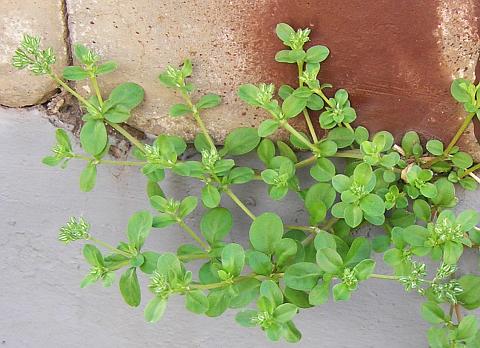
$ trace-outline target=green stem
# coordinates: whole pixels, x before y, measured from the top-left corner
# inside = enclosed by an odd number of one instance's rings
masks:
[[[315,146],[311,143],[303,136],[296,130],[286,121],[282,121],[284,122],[281,122],[282,127],[284,128],[293,135],[300,141],[306,145],[311,151],[316,152],[317,150]]]
[[[211,147],[212,149],[216,149],[215,145],[203,121],[201,118],[198,110],[192,102],[192,101],[189,95],[183,91],[181,91],[182,96],[183,98],[190,108],[192,110],[193,116],[197,124],[200,128],[207,141]]]
[[[353,133],[354,133],[354,131],[350,124],[349,123],[345,123],[344,121],[343,125]]]
[[[328,105],[332,108],[334,108],[334,106],[331,102],[326,96],[321,89],[317,88],[319,89],[314,89],[313,92],[319,95],[327,104]]]
[[[121,134],[135,146],[143,153],[145,153],[145,149],[143,144],[137,139],[133,136],[125,129],[120,125],[115,123],[110,122],[106,120],[105,121],[105,122]]]
[[[79,159],[87,161],[95,161],[100,164],[116,165],[121,166],[142,166],[148,163],[149,162],[133,161],[125,161],[105,160],[98,160],[95,158],[91,158],[86,156],[80,155],[74,155],[73,158]]]
[[[256,217],[241,201],[228,187],[224,189],[224,191],[244,212],[253,220],[257,219],[256,218]]]
[[[192,289],[207,290],[219,288],[227,286],[249,279],[256,279],[261,281],[263,280],[267,280],[271,279],[276,280],[283,277],[285,273],[275,273],[269,276],[251,274],[253,275],[247,275],[239,276],[231,280],[216,283],[208,284],[191,284],[190,287]]]
[[[471,173],[475,172],[475,171],[480,169],[480,163],[479,163],[466,170],[462,175],[461,173],[460,178],[462,178],[470,174]]]
[[[132,255],[119,249],[114,247],[111,245],[107,243],[90,236],[88,239],[97,244],[104,247],[117,254],[123,255],[124,256],[128,258],[132,258]]]
[[[103,104],[103,98],[102,98],[98,83],[97,79],[96,79],[95,75],[94,75],[90,77],[90,79],[91,83],[95,92],[100,105],[101,107]]]
[[[458,141],[462,135],[469,125],[475,115],[475,113],[469,113],[454,136],[447,147],[444,152],[445,157],[449,155],[452,149]]]
[[[312,156],[306,159],[296,163],[295,166],[297,169],[302,168],[314,163],[317,159],[317,157],[316,156]]]
[[[347,150],[338,152],[334,155],[330,157],[345,158],[363,159],[363,155],[360,150],[356,149],[352,149],[354,150]]]
[[[305,226],[289,225],[285,225],[285,228],[295,230],[299,230],[307,232],[314,234],[316,234],[316,227],[314,226]]]
[[[74,96],[82,103],[87,107],[96,109],[96,107],[94,106],[78,93],[62,80],[55,74],[51,72],[50,76],[60,85],[71,94]]]
[[[368,277],[371,278],[381,279],[388,280],[395,280],[395,281],[400,279],[400,277],[398,276],[388,275],[376,274],[372,274]]]
[[[314,127],[307,109],[305,108],[303,111],[303,113],[307,126],[312,137],[314,143],[318,143],[318,138],[315,131]],[[302,61],[298,61],[297,63],[298,69],[298,73],[299,87],[303,87],[303,82],[301,81],[301,77],[303,73],[303,68],[304,62]]]
[[[210,251],[210,248],[208,244],[207,244],[203,241],[200,238],[188,225],[186,225],[184,221],[180,219],[177,220],[177,221],[180,227],[190,235],[206,252]]]

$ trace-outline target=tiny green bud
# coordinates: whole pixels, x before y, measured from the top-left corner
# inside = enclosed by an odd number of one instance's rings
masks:
[[[61,241],[67,243],[78,240],[87,239],[91,236],[88,233],[90,229],[90,225],[82,218],[77,219],[72,216],[69,221],[66,225],[60,228],[60,232],[58,238]]]

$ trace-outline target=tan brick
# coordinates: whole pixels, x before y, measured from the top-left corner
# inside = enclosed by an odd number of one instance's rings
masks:
[[[58,0],[39,1],[29,0],[22,1],[2,0],[1,4],[0,27],[0,104],[5,106],[16,107],[39,104],[48,99],[56,89],[56,85],[46,77],[36,77],[28,71],[18,71],[11,66],[11,59],[22,38],[24,33],[41,37],[44,47],[53,47],[57,54],[57,68],[65,65],[67,61],[65,38],[65,30],[62,7],[62,1]]]

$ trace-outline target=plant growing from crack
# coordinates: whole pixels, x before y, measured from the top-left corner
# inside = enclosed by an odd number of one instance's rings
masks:
[[[298,87],[283,85],[277,91],[272,84],[247,84],[239,87],[238,96],[248,104],[265,110],[270,117],[256,128],[237,128],[226,137],[223,147],[216,146],[202,120],[202,111],[221,104],[221,98],[213,93],[197,97],[196,87],[190,82],[192,63],[186,59],[180,68],[169,66],[159,77],[161,84],[176,91],[183,101],[170,107],[171,117],[193,117],[200,130],[193,144],[199,155],[198,160],[180,160],[188,145],[178,136],[159,135],[151,145],[134,138],[122,125],[144,98],[144,92],[139,85],[127,82],[115,87],[106,98],[98,86],[97,77],[117,69],[114,62],[101,63],[99,55],[82,45],[75,45],[74,53],[79,65],[66,67],[60,77],[53,68],[55,56],[51,49],[40,50],[40,39],[26,35],[12,60],[15,67],[50,77],[79,100],[84,112],[80,141],[85,154],[75,152],[66,132],[58,128],[52,155],[44,158],[44,164],[65,168],[71,159],[85,160],[86,166],[80,176],[80,187],[84,192],[94,189],[98,165],[139,166],[147,179],[147,193],[154,212],[138,211],[128,221],[126,239],[114,246],[97,239],[86,220],[73,218],[60,229],[59,240],[66,243],[85,239],[83,253],[92,270],[81,283],[82,287],[98,281],[109,287],[115,282],[115,274],[120,271],[119,289],[126,303],[133,307],[142,304],[138,273],[150,276],[149,290],[153,293],[145,307],[145,319],[151,323],[160,320],[171,296],[184,296],[186,308],[194,313],[216,318],[229,309],[238,309],[237,322],[244,327],[259,327],[272,340],[300,341],[301,335],[293,321],[299,311],[326,303],[332,295],[335,301],[348,301],[361,284],[370,279],[394,281],[426,298],[421,310],[422,317],[433,325],[428,332],[428,341],[432,348],[463,347],[480,347],[480,336],[477,317],[462,313],[480,307],[480,276],[476,274],[457,275],[457,263],[467,248],[478,254],[480,242],[480,214],[472,209],[455,214],[451,209],[457,204],[454,183],[475,191],[478,181],[471,156],[459,149],[456,143],[475,115],[480,116],[480,86],[459,78],[452,83],[451,93],[468,113],[458,132],[446,147],[438,140],[429,140],[424,148],[416,132],[407,132],[398,146],[387,130],[371,135],[366,128],[351,124],[358,118],[345,89],[327,93],[331,85],[318,80],[320,65],[329,55],[328,47],[317,45],[305,49],[310,29],[294,30],[286,24],[278,24],[276,33],[287,48],[277,53],[275,60],[298,66]],[[253,181],[264,181],[270,198],[280,201],[291,191],[303,202],[309,217],[303,226],[291,225],[274,212],[253,213],[234,192],[235,188]],[[193,196],[177,199],[165,195],[160,186],[167,170],[203,183],[200,199],[206,209],[200,221],[200,230],[196,231],[186,223],[186,217],[197,208],[199,199]],[[144,244],[152,229],[159,229],[176,224],[192,238],[193,244],[181,244],[176,251],[143,251]],[[251,220],[248,247],[224,241],[234,226],[232,212],[221,206],[222,196],[228,196]],[[109,149],[108,125],[132,142],[135,161],[118,161],[105,159]],[[236,165],[237,158],[255,150],[265,168],[259,169]],[[384,232],[370,240],[355,233],[365,224],[383,227]],[[65,81],[88,80],[94,93],[83,97]],[[372,251],[383,255],[384,262],[392,268],[391,274],[378,274]],[[300,114],[305,118],[308,134],[296,130],[288,122]],[[269,139],[280,127],[290,133],[290,144]],[[308,167],[315,184],[302,183],[296,173]],[[319,111],[318,124],[325,130],[322,136],[316,133],[312,116]],[[345,170],[341,173],[331,158],[343,158],[346,162]],[[428,279],[426,262],[437,265],[432,279]],[[192,262],[201,264],[197,276],[186,268]],[[293,150],[307,150],[309,156]]]

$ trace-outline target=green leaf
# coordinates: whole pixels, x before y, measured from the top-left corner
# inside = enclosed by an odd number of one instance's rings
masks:
[[[68,80],[75,81],[82,80],[87,78],[90,76],[89,73],[82,68],[78,66],[68,66],[63,69],[63,73],[62,74],[64,78]]]
[[[471,83],[471,82],[465,79],[459,78],[453,81],[451,85],[451,94],[454,98],[456,100],[461,103],[465,103],[470,101],[472,99],[471,98],[467,90],[468,85],[472,84]]]
[[[198,201],[197,197],[193,196],[188,196],[182,200],[180,205],[178,209],[178,216],[182,219],[184,218],[192,212],[197,207]]]
[[[186,293],[186,308],[190,311],[197,314],[202,314],[206,312],[208,308],[209,303],[207,297],[201,290],[191,290]]]
[[[414,152],[416,146],[420,146],[420,139],[417,133],[413,131],[410,131],[406,133],[402,139],[402,148],[405,152],[407,156],[411,156]],[[423,152],[423,150],[420,151]]]
[[[71,143],[68,135],[65,130],[61,129],[62,128],[57,128],[55,132],[55,135],[57,143],[68,150],[71,151],[72,149]]]
[[[195,106],[199,109],[201,109],[212,108],[218,106],[221,102],[221,97],[217,95],[213,94],[208,94],[203,96],[202,96]]]
[[[448,322],[448,319],[443,310],[438,304],[432,301],[429,301],[422,304],[421,311],[422,318],[426,321],[432,324],[440,324],[446,322]]]
[[[128,231],[127,233],[129,242],[138,250],[140,250],[149,234],[152,226],[153,219],[151,215],[148,211],[141,211],[132,215],[128,222]]]
[[[273,313],[273,317],[276,321],[281,323],[285,323],[293,319],[293,318],[298,312],[298,307],[293,304],[289,303],[284,303],[279,306],[275,309]]]
[[[130,109],[120,104],[110,108],[104,113],[104,117],[109,121],[113,123],[119,123],[124,122],[131,116],[130,113]]]
[[[225,292],[225,290],[217,291],[211,292],[207,295],[209,306],[208,304],[208,309],[205,314],[210,317],[215,317],[219,316],[225,312],[228,307],[229,303],[229,298]]]
[[[456,205],[457,201],[455,194],[455,188],[453,184],[449,182],[447,178],[441,178],[434,183],[437,189],[437,193],[434,197],[430,197],[434,205],[438,207],[452,207]]]
[[[259,93],[260,92],[258,87],[252,84],[245,84],[241,86],[240,85],[238,92],[238,96],[244,101],[249,104],[253,106],[259,106],[263,105],[257,100],[257,97]]]
[[[298,162],[298,160],[294,151],[285,143],[281,141],[277,141],[277,146],[279,150],[281,156],[286,157],[292,161],[294,163]],[[291,166],[289,165],[288,165],[289,167]]]
[[[361,185],[367,185],[371,179],[373,174],[372,169],[372,168],[369,164],[365,163],[361,163],[355,167],[353,176],[355,181],[356,182]]]
[[[95,75],[97,76],[105,74],[112,72],[116,70],[118,66],[117,65],[114,61],[108,61],[98,66],[95,71]]]
[[[345,217],[345,221],[350,227],[354,228],[360,225],[360,224],[363,220],[363,212],[361,208],[352,204],[348,204],[345,209],[344,215]]]
[[[228,135],[225,140],[224,151],[230,155],[242,155],[247,153],[255,149],[259,143],[260,139],[255,128],[237,128]]]
[[[335,249],[328,248],[324,248],[317,251],[316,256],[316,261],[320,269],[325,272],[331,274],[338,274],[342,270],[343,266],[343,261],[341,257]]]
[[[325,158],[318,158],[314,166],[311,167],[310,171],[310,175],[316,180],[320,182],[327,182],[331,180],[335,175],[336,171],[335,166],[329,159]]]
[[[456,222],[457,223],[461,225],[462,231],[469,231],[473,229],[474,227],[480,223],[480,214],[478,211],[471,209],[462,211],[457,217]]]
[[[368,141],[369,137],[369,133],[367,129],[366,128],[362,126],[357,126],[354,132],[355,140],[355,141],[357,144],[361,144],[365,141]]]
[[[272,134],[278,129],[279,125],[278,121],[269,119],[264,121],[260,124],[260,125],[258,129],[258,135],[261,137],[266,137]]]
[[[447,329],[443,328],[431,327],[428,331],[427,333],[428,341],[430,348],[449,348],[451,345],[448,336],[449,331]]]
[[[80,178],[80,189],[84,192],[88,192],[90,191],[95,187],[96,181],[97,170],[96,165],[92,163],[88,163],[87,165],[82,172]]]
[[[467,340],[473,337],[477,334],[478,330],[478,321],[475,315],[468,315],[463,318],[460,322],[457,329],[456,334],[456,340]]]
[[[420,246],[420,247],[425,245],[425,242],[429,235],[429,232],[425,227],[416,225],[406,227],[402,235],[404,241],[413,246]]]
[[[268,166],[268,165],[270,161],[275,155],[275,147],[273,142],[269,139],[263,139],[260,143],[257,149],[257,154],[259,158],[262,162]]]
[[[345,266],[349,267],[353,266],[366,259],[370,258],[371,252],[371,247],[370,242],[367,238],[363,237],[356,237],[353,241],[347,254],[345,258]]]
[[[159,196],[163,197],[165,196],[163,191],[158,183],[154,181],[148,180],[146,190],[148,198],[150,198],[154,196]]]
[[[332,186],[326,183],[318,183],[311,186],[307,192],[305,196],[305,206],[310,216],[310,222],[313,226],[324,220],[326,216],[327,209],[331,207],[334,201],[336,196],[335,191]]]
[[[156,252],[148,251],[142,253],[144,260],[143,264],[140,267],[141,271],[147,274],[152,274],[155,270],[157,266],[158,260],[160,256],[160,254]]]
[[[88,153],[95,156],[99,154],[103,151],[107,144],[108,139],[107,135],[107,131],[103,121],[99,120],[88,120],[83,126],[80,133],[80,139],[83,149]]]
[[[338,148],[343,148],[347,147],[351,145],[355,139],[355,135],[351,130],[341,127],[343,128],[334,128],[328,132],[328,139],[333,141],[337,144]]]
[[[292,94],[286,98],[282,105],[282,109],[283,113],[286,118],[292,118],[296,116],[300,113],[305,109],[307,103],[307,99],[298,97],[294,94]]]
[[[273,265],[271,261],[271,257],[261,252],[253,250],[249,250],[246,255],[247,263],[250,267],[255,273],[263,275],[270,275],[273,269]]]
[[[223,271],[224,270],[232,275],[237,276],[242,272],[245,262],[245,253],[243,248],[241,245],[234,243],[230,243],[225,246],[222,250],[221,259]]]
[[[74,48],[73,52],[75,56],[81,63],[88,65],[90,62],[87,60],[89,56],[91,56],[90,52],[91,52],[87,47],[82,44],[76,43],[78,44],[74,44]]]
[[[480,307],[480,291],[478,291],[480,288],[480,276],[476,275],[470,275],[472,274],[463,276],[459,280],[458,278],[459,283],[463,290],[463,292],[458,295],[459,302],[463,305],[462,306],[469,310],[472,310]]]
[[[169,111],[169,114],[173,117],[177,117],[182,116],[188,113],[191,113],[192,111],[190,107],[188,105],[180,103],[181,104],[176,104],[171,107]]]
[[[228,209],[219,207],[209,210],[202,218],[200,224],[200,229],[202,234],[208,242],[212,245],[219,241],[221,241],[227,236],[231,229],[233,224],[233,220],[232,215]]]
[[[104,260],[102,255],[100,251],[95,246],[90,244],[86,244],[83,249],[83,254],[87,262],[91,265],[95,267],[103,267],[104,265]]]
[[[336,244],[335,239],[333,235],[325,231],[320,230],[317,234],[314,240],[314,245],[316,250],[324,249],[325,248],[336,249]]]
[[[383,215],[385,211],[385,204],[381,198],[378,195],[374,194],[368,194],[360,200],[360,206],[364,213],[368,215],[375,216]]]
[[[217,188],[213,185],[209,184],[206,184],[202,189],[201,194],[202,200],[204,204],[207,208],[213,208],[217,207],[220,203],[221,197],[220,193]]]
[[[443,154],[444,148],[443,144],[441,141],[434,139],[430,140],[429,140],[426,145],[427,150],[432,154],[436,156],[440,156]]]
[[[374,260],[370,259],[365,259],[359,263],[353,268],[353,272],[355,273],[356,277],[359,281],[362,281],[368,279],[373,272],[374,269],[376,264]]]
[[[426,222],[429,222],[431,217],[431,210],[430,206],[426,201],[419,199],[418,199],[414,201],[413,206],[413,210],[417,219],[419,219]]]
[[[446,264],[456,264],[461,256],[463,252],[463,246],[462,244],[451,241],[447,241],[444,245],[443,250],[443,259]]]
[[[253,327],[257,326],[257,322],[256,320],[258,316],[258,311],[250,309],[248,309],[240,312],[236,315],[235,319],[238,324],[244,327]]]
[[[306,53],[305,62],[310,63],[319,63],[325,61],[328,56],[330,52],[328,48],[324,46],[318,45],[309,48]]]
[[[242,184],[252,181],[255,174],[253,170],[253,169],[246,167],[236,167],[232,169],[228,175],[228,182],[232,184]]]
[[[321,305],[327,302],[329,298],[330,283],[329,281],[327,282],[325,281],[320,284],[317,285],[310,291],[309,296],[309,303],[316,306]]]
[[[144,316],[147,322],[149,322],[154,323],[159,321],[163,315],[165,311],[167,303],[167,300],[161,297],[156,296],[158,297],[155,297],[149,302],[145,308],[144,312]]]
[[[350,299],[351,295],[351,291],[344,283],[340,283],[333,286],[332,292],[333,290],[333,297],[335,301],[345,301]]]
[[[455,166],[461,169],[465,169],[470,167],[473,163],[473,159],[472,158],[468,153],[462,152],[456,152],[452,157],[452,161]]]
[[[144,91],[142,87],[134,83],[128,82],[119,85],[111,91],[108,101],[112,105],[121,105],[130,110],[131,110],[137,106],[143,101],[144,97]]]
[[[264,297],[269,300],[270,304],[271,304],[275,307],[276,307],[283,303],[283,295],[281,290],[277,284],[272,280],[266,280],[261,283],[260,288],[260,295]]]
[[[297,253],[297,243],[293,239],[287,238],[283,238],[275,244],[274,249],[275,249],[274,253],[276,261],[276,264],[280,266],[284,265],[292,259]]]
[[[338,174],[332,178],[332,185],[337,192],[341,193],[347,190],[351,187],[352,183],[352,180],[348,177],[342,174]]]
[[[203,133],[198,133],[195,138],[194,141],[194,146],[197,151],[200,152],[203,150],[210,150],[211,147],[207,139]]]
[[[314,263],[306,262],[299,262],[288,267],[285,272],[285,284],[289,287],[296,290],[308,291],[312,289],[317,283],[321,275],[321,271],[318,265]]]
[[[280,217],[274,213],[267,212],[260,215],[255,219],[250,227],[249,234],[251,244],[255,249],[264,253],[270,255],[274,252],[274,247],[275,243],[282,239],[283,233],[284,232],[283,223]]]
[[[136,272],[136,268],[132,267],[123,273],[119,281],[120,291],[126,303],[131,306],[135,307],[139,306],[141,299],[141,293],[139,284]]]
[[[285,23],[278,23],[276,27],[276,33],[279,39],[283,41],[284,42],[288,42],[295,33],[294,29],[292,27]]]

